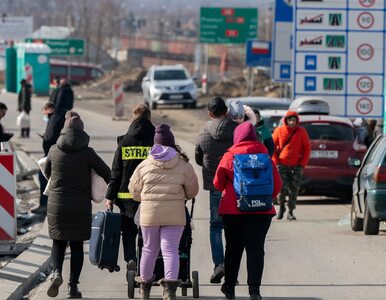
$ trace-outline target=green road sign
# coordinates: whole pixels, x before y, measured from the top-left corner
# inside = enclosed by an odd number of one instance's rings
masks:
[[[201,7],[200,14],[200,43],[222,43],[227,44],[242,43],[246,43],[247,40],[257,38],[258,28],[258,13],[256,8],[227,8],[205,7]]]
[[[33,43],[43,43],[49,46],[51,50],[51,55],[54,56],[83,56],[84,54],[85,43],[83,39],[26,39],[26,42]]]

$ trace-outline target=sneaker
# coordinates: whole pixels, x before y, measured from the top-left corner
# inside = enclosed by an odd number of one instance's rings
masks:
[[[51,282],[47,291],[47,295],[50,297],[55,297],[58,295],[59,291],[59,287],[62,285],[63,281],[62,275],[59,272],[55,271],[51,280]]]
[[[214,283],[216,284],[221,283],[221,280],[224,275],[225,275],[224,268],[223,264],[218,264],[214,269],[214,271],[210,279],[210,283]]]
[[[233,290],[223,284],[221,287],[221,291],[225,296],[226,299],[236,299],[234,289]]]

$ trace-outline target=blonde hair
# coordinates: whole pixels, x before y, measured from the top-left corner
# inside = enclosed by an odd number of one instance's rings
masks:
[[[148,106],[144,104],[138,104],[134,109],[133,107],[132,113],[133,117],[132,115],[133,120],[143,117],[148,119],[149,121],[151,118],[151,112]]]

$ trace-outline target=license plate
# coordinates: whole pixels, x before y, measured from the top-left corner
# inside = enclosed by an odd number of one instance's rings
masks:
[[[319,158],[334,159],[338,158],[338,151],[334,150],[313,150],[311,153],[311,158]]]
[[[169,95],[169,98],[174,100],[175,99],[182,99],[183,97],[183,95],[177,94],[175,95]]]

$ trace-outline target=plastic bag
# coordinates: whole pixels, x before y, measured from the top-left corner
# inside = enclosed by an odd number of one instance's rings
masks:
[[[96,203],[100,203],[104,200],[107,190],[107,185],[103,178],[97,174],[95,170],[91,168],[91,192],[92,200]]]
[[[30,118],[28,114],[24,111],[22,111],[17,117],[16,122],[18,127],[21,128],[29,128],[30,126]]]
[[[138,208],[135,215],[134,216],[134,223],[138,226],[140,226],[140,212],[141,204],[139,204]]]

